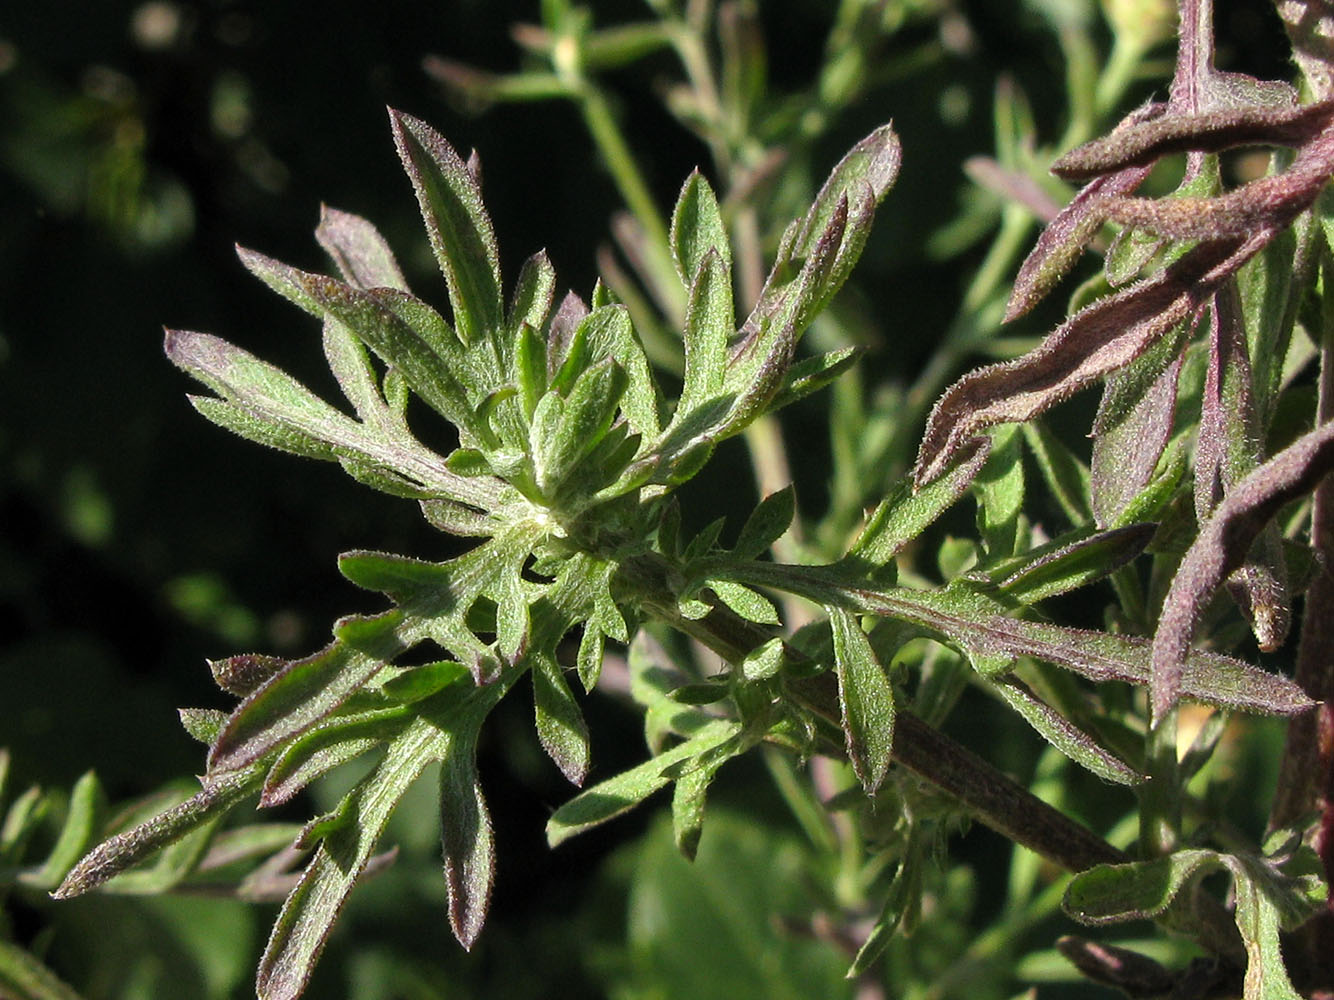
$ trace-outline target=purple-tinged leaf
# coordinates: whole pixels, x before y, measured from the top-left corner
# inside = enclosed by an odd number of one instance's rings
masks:
[[[1065,756],[1107,781],[1118,784],[1134,786],[1146,779],[1110,751],[1099,745],[1095,739],[1059,714],[1056,710],[1036,696],[1018,680],[1006,675],[987,679],[996,692],[1045,739]]]
[[[1196,448],[1195,501],[1197,520],[1203,524],[1229,489],[1259,462],[1261,434],[1255,408],[1240,295],[1235,282],[1228,282],[1215,294],[1212,315],[1209,362],[1201,405],[1201,416]],[[1261,649],[1270,652],[1281,646],[1287,635],[1291,616],[1287,591],[1286,570],[1276,526],[1267,526],[1244,563],[1228,579],[1228,589],[1250,623]]]
[[[1151,679],[1151,642],[1141,638],[1006,617],[1006,605],[965,586],[938,592],[912,590],[900,587],[871,587],[839,565],[823,567],[753,563],[734,571],[738,579],[766,588],[798,594],[825,605],[916,624],[966,652],[972,658],[998,663],[1005,658],[1029,657],[1061,666],[1096,682],[1117,681],[1148,685]],[[1314,702],[1292,681],[1235,658],[1191,648],[1185,658],[1181,691],[1193,701],[1262,714],[1295,715],[1311,708]]]
[[[484,208],[480,186],[467,165],[437,131],[416,118],[391,109],[390,118],[395,143],[418,198],[433,250],[448,286],[455,324],[465,345],[494,335],[503,328],[504,310],[498,252],[494,231]]]
[[[264,1000],[294,1000],[303,992],[333,924],[352,889],[362,875],[387,822],[403,794],[429,764],[448,755],[453,737],[421,718],[394,740],[377,769],[351,792],[340,809],[346,820],[328,831],[297,884],[285,902],[274,925],[257,977],[257,994]]]
[[[589,788],[563,805],[552,815],[546,827],[548,843],[554,847],[571,837],[628,811],[669,782],[669,769],[709,752],[736,736],[740,730],[739,724],[729,720],[715,719],[704,723],[690,738],[666,750],[642,764]],[[671,707],[678,713],[683,710],[679,704]]]
[[[1054,174],[1068,180],[1080,180],[1128,168],[1148,166],[1163,156],[1184,152],[1216,153],[1241,146],[1257,145],[1298,147],[1309,143],[1334,121],[1334,100],[1321,103],[1286,107],[1260,107],[1254,105],[1219,109],[1196,114],[1164,113],[1148,120],[1122,124],[1105,137],[1094,140],[1063,155],[1051,167]]]
[[[480,933],[488,910],[495,874],[495,844],[491,818],[476,774],[475,749],[471,743],[459,741],[450,750],[441,772],[442,848],[451,928],[456,938],[465,949],[470,949]]]
[[[833,633],[835,667],[848,758],[865,792],[872,796],[884,781],[893,759],[893,738],[895,703],[892,686],[855,614],[841,607],[829,606],[827,610]]]
[[[1188,319],[1216,286],[1263,246],[1264,237],[1247,240],[1224,240],[1200,245],[1159,274],[1091,304],[1066,321],[1035,350],[1015,360],[983,368],[960,379],[940,399],[933,410],[921,444],[914,480],[920,488],[946,469],[965,442],[990,425],[1027,420],[1062,401],[1095,380],[1121,368],[1143,354],[1157,339]]]
[[[589,314],[588,306],[571,290],[562,300],[551,320],[548,330],[546,360],[548,381],[554,379],[558,371],[564,366],[568,352],[577,332]]]
[[[1109,195],[1126,194],[1135,190],[1149,174],[1149,168],[1133,168],[1092,180],[1056,216],[1043,231],[1017,274],[1004,316],[1004,322],[1010,322],[1028,312],[1057,285],[1078,260],[1086,245],[1092,241],[1104,224],[1106,218],[1095,209]]]
[[[289,662],[281,658],[260,654],[240,654],[217,660],[207,661],[215,682],[222,690],[240,697],[247,696],[282,670]]]
[[[1259,439],[1251,392],[1251,377],[1239,293],[1234,282],[1227,282],[1214,294],[1211,315],[1208,363],[1201,402],[1201,413],[1195,453],[1194,484],[1196,518],[1203,524],[1230,487],[1254,467],[1258,459]]]
[[[974,183],[997,194],[1005,200],[1023,205],[1041,222],[1050,223],[1060,214],[1062,207],[1032,176],[1019,170],[1007,167],[990,157],[974,156],[966,160],[963,165],[964,172]]]
[[[329,255],[346,281],[355,287],[366,289],[377,287],[392,287],[405,292],[410,291],[390,247],[372,223],[362,217],[322,205],[320,222],[315,232],[316,239]]]
[[[94,889],[114,876],[134,866],[155,851],[220,818],[226,811],[258,789],[265,768],[261,762],[244,769],[216,778],[205,779],[201,790],[190,798],[171,807],[130,830],[115,835],[86,855],[68,874],[53,894],[56,899],[70,898]]]
[[[1127,508],[1150,484],[1173,430],[1184,344],[1193,325],[1193,317],[1179,324],[1131,364],[1108,377],[1092,430],[1093,442],[1090,473],[1090,499],[1097,522],[1102,528],[1118,524]]]
[[[320,776],[392,739],[412,721],[412,714],[404,707],[397,707],[332,718],[291,741],[279,754],[266,775],[260,801],[261,806],[268,807],[286,802]]]
[[[290,663],[240,703],[210,751],[208,769],[210,775],[226,774],[244,768],[312,728],[340,705],[404,647],[395,631],[403,616],[398,612],[388,612],[373,619],[345,619],[334,628],[338,640],[311,656]]]
[[[245,266],[273,289],[317,317],[333,316],[387,363],[395,368],[420,397],[459,428],[471,427],[472,415],[465,393],[456,376],[462,369],[462,349],[446,323],[430,307],[407,293],[393,288],[361,289],[329,277],[299,270],[240,246],[237,252]]]
[[[563,675],[562,669],[553,656],[541,652],[529,658],[532,671],[537,732],[543,748],[565,777],[574,785],[581,786],[587,775],[590,762],[589,732],[581,711]]]
[[[1047,551],[1038,550],[1036,558],[1026,559],[1024,565],[1006,574],[998,584],[1010,597],[1026,605],[1064,593],[1103,578],[1129,562],[1141,552],[1152,538],[1157,526],[1151,523],[1140,523],[1097,533],[1065,544],[1054,545]]]
[[[895,183],[902,160],[902,148],[890,123],[878,128],[855,145],[832,170],[790,242],[785,240],[784,252],[780,250],[780,259],[803,259],[812,254],[841,202],[846,198],[861,201],[860,189],[868,188],[874,207]]]
[[[1165,600],[1159,626],[1153,641],[1151,697],[1154,719],[1160,719],[1174,705],[1183,689],[1183,664],[1199,614],[1215,591],[1245,560],[1256,537],[1284,504],[1314,488],[1334,467],[1334,423],[1328,423],[1308,433],[1251,472],[1221,501],[1184,557]]]

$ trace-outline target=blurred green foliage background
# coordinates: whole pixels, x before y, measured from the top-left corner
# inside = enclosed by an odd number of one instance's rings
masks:
[[[325,267],[311,236],[321,201],[375,220],[426,297],[440,284],[384,120],[386,103],[429,120],[460,149],[477,148],[507,272],[545,246],[564,285],[587,295],[617,198],[571,106],[506,104],[481,115],[450,105],[421,66],[430,53],[504,72],[519,65],[509,25],[536,18],[536,1],[258,3],[254,0],[47,0],[0,9],[0,744],[13,752],[12,788],[65,785],[95,766],[114,799],[140,795],[201,767],[200,748],[174,723],[177,706],[224,707],[203,660],[247,650],[294,656],[323,645],[334,617],[376,605],[336,574],[335,553],[360,546],[440,559],[456,550],[407,503],[369,492],[332,467],[299,462],[231,437],[196,416],[183,398],[192,385],[162,358],[161,325],[218,332],[321,390],[330,387],[313,325],[250,278],[234,259],[233,240],[310,270]],[[782,932],[774,917],[809,912],[802,844],[758,764],[724,776],[694,870],[674,855],[669,832],[647,811],[550,853],[541,834],[546,814],[571,793],[538,749],[522,699],[509,700],[482,750],[483,777],[501,841],[500,885],[488,927],[472,956],[460,952],[445,929],[433,796],[426,786],[397,813],[388,838],[402,849],[396,866],[355,895],[308,995],[372,1000],[449,997],[833,997],[853,994],[842,978],[848,956],[811,937]],[[904,143],[904,168],[849,292],[867,323],[869,380],[905,377],[947,323],[980,249],[955,218],[987,219],[960,168],[966,156],[991,151],[991,96],[1003,73],[1020,82],[1049,141],[1060,135],[1064,69],[1047,7],[1088,17],[1092,4],[1006,0],[1000,3],[921,3],[884,57],[890,70],[825,136],[825,167],[869,129],[892,117]],[[92,899],[53,906],[38,899],[11,899],[0,934],[30,947],[91,998],[245,997],[270,911],[212,899]],[[674,68],[664,56],[611,75],[627,130],[664,208],[706,152],[660,105],[657,82]],[[798,89],[816,72],[834,4],[821,0],[779,0],[761,5],[775,87]],[[1265,3],[1226,3],[1219,19],[1233,67],[1282,76],[1282,40]],[[637,761],[645,754],[635,714],[598,695],[590,706],[596,779]],[[789,430],[800,496],[817,512],[827,470],[827,436],[814,405]],[[719,495],[746,510],[753,490],[728,462],[687,496],[687,518],[712,520]],[[1030,775],[1039,751],[1028,735],[1014,744],[982,728],[999,764]],[[639,2],[596,0],[598,24],[644,17]],[[1003,843],[973,834],[973,855],[1002,858]],[[727,969],[708,955],[745,956]],[[713,925],[719,907],[736,919]]]

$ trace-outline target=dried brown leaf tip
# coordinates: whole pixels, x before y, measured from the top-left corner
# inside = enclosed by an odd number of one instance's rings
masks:
[[[918,487],[940,475],[965,443],[992,425],[1029,419],[1138,359],[1165,334],[1196,318],[1237,271],[1311,206],[1334,172],[1334,99],[1300,107],[1289,85],[1216,70],[1213,65],[1210,0],[1181,0],[1180,49],[1168,101],[1139,107],[1107,135],[1061,156],[1053,169],[1061,176],[1089,182],[1048,225],[1019,272],[1005,317],[1008,322],[1026,313],[1057,285],[1108,221],[1179,245],[1158,271],[1078,311],[1027,356],[972,372],[945,392],[929,418],[914,474]],[[1206,154],[1254,145],[1292,148],[1296,152],[1288,169],[1223,192],[1201,171]],[[1133,194],[1162,156],[1189,153],[1185,180],[1177,196],[1138,198]]]

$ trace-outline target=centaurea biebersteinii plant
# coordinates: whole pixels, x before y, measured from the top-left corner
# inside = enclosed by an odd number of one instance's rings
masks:
[[[888,125],[870,134],[835,167],[808,212],[786,230],[755,309],[736,325],[731,251],[716,196],[698,172],[685,182],[669,228],[670,255],[685,295],[682,389],[671,400],[656,379],[629,313],[605,287],[556,302],[556,278],[544,254],[528,259],[507,298],[475,161],[464,160],[423,121],[392,111],[391,126],[449,291],[449,319],[410,292],[388,246],[366,219],[327,209],[316,233],[342,277],[305,273],[245,249],[241,261],[270,287],[322,321],[325,354],[355,416],[325,403],[280,371],[210,334],[169,331],[167,355],[217,394],[192,399],[204,416],[255,441],[339,464],[366,485],[416,501],[432,525],[477,544],[443,564],[369,552],[346,553],[338,566],[351,581],[390,597],[390,611],[338,621],[331,644],[302,660],[242,655],[213,663],[218,684],[242,700],[231,714],[193,709],[182,720],[210,748],[199,794],[92,850],[65,879],[58,896],[87,892],[254,794],[264,806],[283,802],[338,765],[375,751],[379,761],[334,810],[307,823],[295,847],[313,853],[280,912],[258,974],[262,998],[296,997],[402,793],[430,764],[440,764],[442,839],[452,929],[466,947],[480,934],[493,882],[496,839],[474,763],[479,732],[490,710],[527,674],[531,679],[539,741],[575,785],[589,773],[589,734],[566,672],[591,690],[608,641],[637,644],[646,624],[676,629],[720,655],[726,670],[697,684],[664,670],[638,676],[654,757],[561,806],[547,828],[552,844],[621,813],[670,784],[677,844],[694,854],[709,785],[722,764],[760,744],[847,758],[866,796],[912,798],[908,771],[955,799],[963,811],[1075,873],[1066,910],[1089,924],[1149,915],[1192,935],[1216,956],[1215,986],[1245,971],[1248,997],[1291,991],[1277,937],[1311,915],[1326,890],[1291,837],[1263,855],[1174,849],[1176,776],[1162,749],[1178,697],[1244,711],[1296,716],[1313,703],[1294,682],[1190,642],[1202,603],[1226,580],[1267,648],[1281,643],[1287,614],[1282,540],[1269,525],[1279,506],[1313,487],[1334,459],[1327,423],[1269,458],[1259,438],[1279,387],[1292,311],[1259,322],[1243,269],[1309,213],[1333,168],[1325,104],[1298,105],[1291,90],[1213,71],[1206,4],[1184,3],[1177,75],[1167,104],[1144,107],[1114,132],[1058,161],[1058,173],[1094,179],[1051,224],[1017,280],[1011,318],[1049,291],[1106,221],[1128,227],[1109,257],[1112,284],[1158,269],[1080,310],[1028,356],[967,375],[943,396],[927,425],[914,482],[879,504],[841,558],[821,567],[770,562],[766,554],[794,517],[791,489],[764,498],[729,549],[720,543],[721,522],[685,540],[674,491],[707,464],[716,445],[762,416],[825,385],[856,360],[849,349],[797,361],[797,340],[849,275],[899,165],[899,142]],[[930,590],[897,582],[898,555],[971,488],[987,520],[1011,500],[1004,482],[1019,444],[994,428],[1031,418],[1099,378],[1107,382],[1094,448],[1090,522],[1047,544],[1000,547],[946,586]],[[923,636],[960,652],[974,669],[974,682],[1014,709],[1058,750],[1106,781],[1142,787],[1149,857],[1138,862],[1028,792],[922,720],[936,708],[887,667],[899,649]],[[1202,309],[1210,313],[1210,356],[1196,456],[1195,507],[1203,526],[1181,560],[1155,639],[1066,627],[1033,610],[1044,600],[1120,572],[1149,545],[1181,477],[1156,471],[1172,433],[1181,350]],[[1149,685],[1154,714],[1145,761],[1104,739],[1076,699],[1050,698],[1035,660],[1099,682]],[[1212,153],[1237,143],[1276,143],[1297,149],[1287,171],[1219,195]],[[911,907],[912,859],[904,856],[879,923],[853,965],[863,971]],[[1158,156],[1189,151],[1183,198],[1131,198]],[[1064,949],[1088,973],[1126,986],[1131,960],[1073,942]],[[1182,890],[1210,870],[1230,871],[1237,889],[1236,926],[1218,900]],[[786,631],[771,594],[795,595],[823,608],[824,619]],[[458,437],[446,456],[421,443],[411,425],[440,416]],[[1160,970],[1165,989],[1201,978]]]

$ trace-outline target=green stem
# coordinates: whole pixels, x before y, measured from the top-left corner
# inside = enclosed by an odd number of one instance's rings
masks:
[[[1070,871],[1081,871],[1100,863],[1116,863],[1128,860],[1126,855],[1089,830],[1047,804],[980,757],[910,713],[898,711],[893,736],[893,759],[951,796],[978,821]],[[698,620],[683,619],[666,584],[667,565],[647,557],[623,565],[623,579],[638,592],[640,607],[650,615],[696,639],[730,663],[739,663],[747,654],[770,638],[768,631],[720,607]],[[790,684],[790,693],[815,714],[838,727],[842,715],[835,675],[828,671]],[[786,654],[795,663],[809,662],[805,655],[789,646]]]
[[[669,227],[646,183],[605,95],[587,79],[581,79],[578,86],[579,106],[590,134],[623,200],[644,233],[645,264],[653,272],[648,275],[656,292],[667,301],[663,303],[678,321],[684,313],[685,295],[670,258]]]

